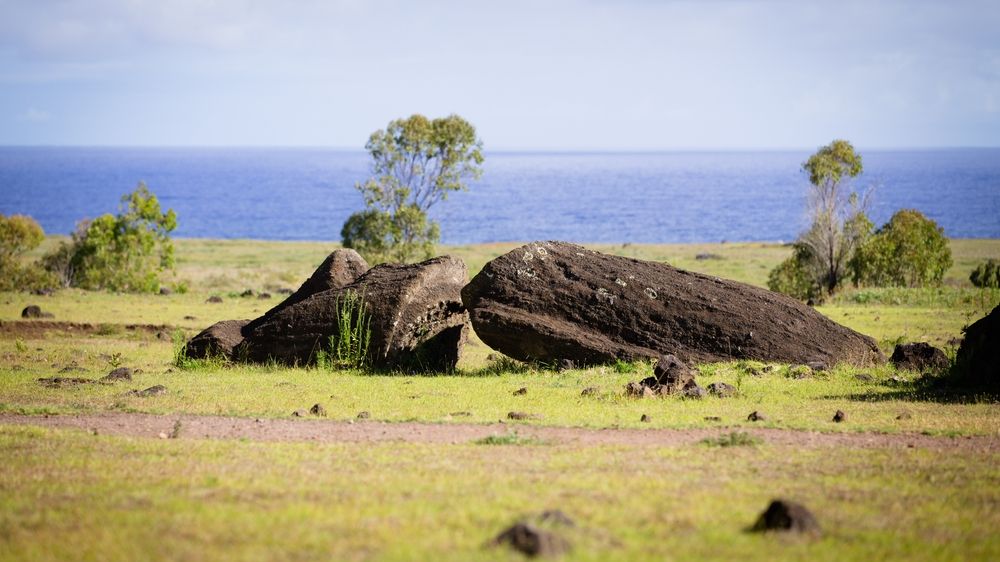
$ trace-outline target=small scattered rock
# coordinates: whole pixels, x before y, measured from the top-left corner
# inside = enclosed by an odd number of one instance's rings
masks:
[[[326,417],[327,413],[325,409],[321,404],[317,403],[310,408],[309,413],[314,416],[322,417]]]
[[[563,358],[558,362],[557,369],[560,371],[572,370],[576,368],[575,362],[570,359]]]
[[[898,420],[907,420],[912,419],[912,414],[908,411],[903,411],[897,415],[895,419]]]
[[[113,370],[107,375],[101,378],[100,380],[108,382],[127,381],[132,381],[133,370],[127,367],[120,367]]]
[[[492,542],[494,546],[507,546],[529,557],[553,557],[561,555],[569,551],[571,547],[569,542],[562,537],[551,532],[523,522],[519,522],[506,529],[494,538]]]
[[[190,321],[197,320],[196,316],[186,315],[182,318],[185,320]]]
[[[865,373],[855,374],[854,378],[858,381],[863,382],[874,382],[874,377],[870,374]]]
[[[765,415],[758,411],[753,411],[747,416],[748,421],[754,422],[761,421],[765,421],[768,419]]]
[[[725,259],[720,255],[712,253],[698,253],[694,258],[699,261],[710,260],[720,260]]]
[[[357,414],[356,418],[359,419],[369,419],[371,416],[370,412],[366,411],[362,411]]]
[[[915,371],[922,371],[926,370],[937,371],[946,369],[950,366],[950,362],[943,351],[925,342],[897,344],[889,361],[899,369],[905,369]]]
[[[29,305],[22,310],[21,317],[24,318],[53,318],[54,314],[43,312],[39,306],[35,305]]]
[[[542,419],[540,415],[517,411],[512,411],[507,414],[507,418],[513,420],[535,420]]]
[[[306,410],[302,409],[298,409],[298,410],[293,411],[291,415],[293,417],[297,417],[299,418],[306,417],[308,413]]]
[[[837,410],[834,415],[832,419],[833,422],[840,423],[846,420],[846,414],[841,410]]]
[[[599,391],[600,390],[596,387],[590,386],[592,387],[587,387],[582,390],[581,392],[581,396],[592,396],[596,395]]]
[[[640,417],[640,422],[647,423],[651,421],[652,419],[650,416],[646,414],[642,414],[641,419]]]
[[[86,384],[95,382],[93,379],[72,377],[53,377],[51,378],[40,378],[36,380],[41,384],[49,388],[61,388],[65,386],[72,386],[80,384]]]
[[[38,296],[51,296],[54,292],[54,290],[50,288],[42,288],[38,289],[32,290],[32,294]]]
[[[457,417],[468,417],[472,416],[472,413],[467,411],[457,411],[449,414],[450,416]]]
[[[683,389],[682,396],[686,398],[699,399],[703,398],[707,396],[707,392],[701,387],[692,381],[692,383]]]
[[[272,294],[265,292],[258,294],[257,298],[260,300],[267,300],[272,298]]]
[[[512,395],[517,396],[526,395],[528,391],[526,387],[522,387],[512,393],[514,394]]]
[[[721,417],[717,416],[705,416],[703,419],[706,421],[716,422],[720,422],[721,421]]]
[[[132,390],[125,394],[129,395],[141,397],[148,397],[162,395],[167,393],[167,388],[162,385],[155,385],[140,391],[136,390]]]
[[[241,293],[240,296],[244,298],[246,298],[253,297],[255,293],[252,289],[247,289]]]
[[[159,290],[159,294],[164,296],[168,296],[172,294],[173,294],[173,292],[170,288],[166,287],[161,287]]]
[[[715,382],[708,385],[707,389],[708,393],[723,398],[734,396],[736,393],[736,388],[733,386],[724,382]]]
[[[813,372],[823,372],[829,370],[829,365],[825,362],[821,360],[814,360],[806,363],[806,366],[810,368]]]
[[[819,524],[812,513],[802,504],[782,499],[777,499],[772,501],[768,507],[760,516],[750,531],[755,532],[791,532],[809,534],[820,534]]]
[[[215,295],[208,297],[205,302],[208,303],[222,303],[223,299],[219,296]]]

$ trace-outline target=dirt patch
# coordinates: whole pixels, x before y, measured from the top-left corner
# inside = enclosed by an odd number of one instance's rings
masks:
[[[27,320],[29,321],[0,321],[0,338],[11,338],[18,337],[28,339],[44,338],[49,332],[61,332],[76,335],[107,335],[109,325],[118,328],[125,332],[140,333],[155,335],[162,332],[171,333],[175,328],[168,325],[138,324],[115,325],[55,321]]]
[[[159,415],[128,413],[106,413],[102,414],[33,416],[0,413],[0,424],[82,429],[103,434],[152,438],[174,431],[180,421],[183,438],[214,439],[239,439],[274,442],[371,442],[468,443],[494,435],[506,435],[513,425],[520,436],[556,445],[586,445],[678,446],[695,444],[724,432],[726,428],[704,429],[594,429],[532,426],[521,424],[470,424],[396,423],[373,421],[340,421],[316,419],[262,419],[182,415]],[[749,429],[745,431],[769,444],[809,448],[843,447],[872,449],[887,448],[910,448],[991,452],[1000,452],[1000,436],[945,437],[917,434],[827,433],[774,429]]]

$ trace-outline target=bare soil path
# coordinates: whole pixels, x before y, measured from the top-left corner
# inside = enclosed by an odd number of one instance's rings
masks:
[[[503,435],[516,430],[520,437],[539,439],[554,445],[581,445],[676,446],[694,444],[704,439],[728,433],[731,428],[697,429],[597,429],[497,423],[492,424],[430,423],[405,422],[397,423],[364,420],[346,421],[315,419],[269,419],[184,415],[159,415],[128,413],[105,413],[101,414],[32,416],[0,413],[0,425],[23,425],[53,428],[74,428],[106,435],[157,438],[203,439],[239,439],[270,442],[313,442],[328,443],[351,442],[411,442],[448,444],[467,443],[493,435]],[[770,444],[809,448],[839,447],[860,448],[916,448],[947,451],[954,450],[989,452],[1000,452],[1000,436],[953,437],[916,434],[849,433],[825,433],[793,430],[760,428],[745,430]]]

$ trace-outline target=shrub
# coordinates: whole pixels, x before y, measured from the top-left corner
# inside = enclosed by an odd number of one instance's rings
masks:
[[[970,275],[970,281],[974,286],[982,288],[1000,288],[1000,262],[994,259],[990,259],[977,266]]]
[[[768,289],[803,301],[820,297],[822,290],[814,275],[811,275],[807,264],[811,261],[808,248],[797,244],[792,256],[785,260],[770,272],[768,279]]]
[[[122,197],[122,203],[118,215],[105,214],[91,221],[81,221],[70,242],[62,244],[43,259],[47,269],[57,275],[64,284],[91,290],[106,290],[128,292],[155,292],[159,290],[159,273],[174,266],[173,247],[169,234],[176,228],[177,220],[173,210],[161,211],[159,200],[141,181],[136,190]]]
[[[36,263],[23,263],[22,258],[23,254],[34,249],[43,241],[45,236],[42,228],[33,218],[23,215],[4,216],[0,213],[0,291],[32,290],[56,286],[56,280]]]
[[[896,212],[888,222],[880,228],[859,247],[850,263],[855,284],[873,286],[894,286],[917,287],[940,284],[945,273],[952,265],[951,253],[942,228],[917,210],[905,209]]]

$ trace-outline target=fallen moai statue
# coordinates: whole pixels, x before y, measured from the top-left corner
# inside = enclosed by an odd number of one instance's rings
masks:
[[[462,291],[462,299],[477,335],[492,348],[514,358],[556,364],[565,359],[583,365],[658,357],[669,352],[689,363],[741,359],[794,363],[818,361],[831,365],[841,362],[862,365],[885,362],[875,340],[831,321],[808,306],[783,295],[741,283],[677,269],[669,265],[604,254],[565,242],[535,242],[518,248],[489,262]]]
[[[467,315],[461,302],[460,292],[467,280],[467,268],[460,259],[444,256],[416,264],[383,264],[373,267],[349,285],[316,293],[250,323],[243,331],[244,340],[234,353],[242,359],[257,362],[276,361],[288,364],[309,364],[315,362],[318,351],[329,348],[331,337],[337,336],[344,303],[350,301],[363,303],[366,326],[371,329],[366,363],[377,369],[398,369],[420,371],[443,371],[455,369],[466,335]]]

